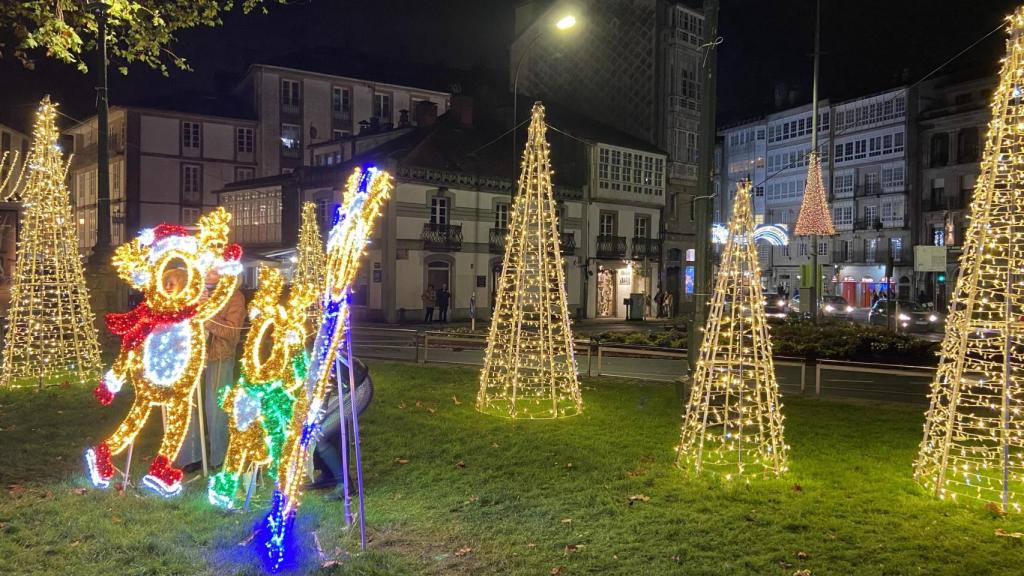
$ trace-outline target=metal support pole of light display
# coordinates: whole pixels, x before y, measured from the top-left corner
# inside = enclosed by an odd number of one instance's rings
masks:
[[[340,448],[342,463],[342,479],[343,499],[344,519],[346,528],[351,526],[352,522],[349,483],[349,453],[346,418],[344,407],[344,388],[342,382],[342,375],[345,368],[341,355],[336,355],[334,367],[337,388],[338,406],[338,411],[340,422]]]
[[[345,338],[348,360],[349,388],[352,423],[354,453],[356,466],[359,514],[360,537],[361,550],[366,550],[365,506],[361,460],[361,451],[358,420],[358,408],[356,400],[356,389],[351,321],[351,297],[349,293],[349,305],[345,307]],[[339,410],[343,410],[343,404],[339,396]],[[341,425],[344,429],[344,417]],[[346,488],[346,499],[349,497]]]
[[[1011,400],[1010,396],[1012,368],[1011,363],[1011,356],[1013,352],[1012,339],[1012,332],[1014,323],[1013,304],[1013,279],[1015,263],[1014,258],[1014,227],[1010,226],[1007,245],[1007,270],[1005,291],[1003,380],[1003,387],[1001,396],[1000,427],[1000,437],[1002,456],[1002,511],[1009,511],[1009,489],[1010,451],[1009,427],[1010,423],[1010,408]],[[1015,213],[1015,207],[1011,207],[1011,213]],[[1011,197],[1015,199],[1016,195],[1012,193]]]

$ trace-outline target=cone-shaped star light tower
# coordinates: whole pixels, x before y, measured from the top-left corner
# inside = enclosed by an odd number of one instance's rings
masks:
[[[56,126],[56,106],[46,97],[39,107],[33,134],[33,142],[22,171],[8,193],[23,202],[24,209],[13,282],[0,381],[2,385],[35,384],[40,380],[62,378],[87,382],[99,376],[100,362],[98,341],[78,247],[77,236],[68,191],[65,184],[68,166],[58,145],[59,131]]]
[[[794,229],[794,236],[834,236],[835,232],[824,186],[821,171],[820,162],[817,153],[811,152],[808,159],[808,167],[807,180],[800,210]]]
[[[787,469],[787,449],[783,437],[783,419],[773,364],[770,337],[766,321],[751,207],[749,181],[739,185],[702,343],[685,414],[679,456],[679,466],[699,472],[708,471],[723,474],[727,478],[746,475],[777,476]]]
[[[296,253],[297,261],[292,280],[293,285],[301,285],[313,287],[318,290],[322,289],[325,283],[327,260],[323,241],[317,221],[316,212],[316,204],[312,202],[306,202],[303,206],[301,225]],[[310,326],[319,326],[322,316],[319,303],[314,303],[309,310]]]
[[[916,481],[941,498],[965,497],[1019,511],[1024,467],[1024,420],[1021,385],[1024,378],[1024,256],[1024,124],[1024,6],[1009,17],[1007,50],[992,103],[992,116],[982,163],[970,208],[971,218],[965,237],[959,275],[950,307],[939,367],[932,387],[931,400],[915,470]]]
[[[538,102],[534,107],[507,239],[502,272],[498,285],[495,307],[490,329],[477,406],[483,412],[513,418],[554,418],[578,414],[582,410],[565,289],[563,263],[552,182],[543,106]]]

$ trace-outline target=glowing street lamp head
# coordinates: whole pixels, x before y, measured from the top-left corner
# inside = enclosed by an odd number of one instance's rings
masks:
[[[572,28],[577,24],[577,20],[575,16],[571,14],[569,14],[560,18],[556,23],[556,28],[559,30],[566,30]]]

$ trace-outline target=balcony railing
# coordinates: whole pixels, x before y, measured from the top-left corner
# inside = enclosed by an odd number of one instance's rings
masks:
[[[832,263],[845,263],[851,261],[851,251],[847,250],[834,250],[832,253]]]
[[[491,253],[503,254],[505,250],[506,240],[508,232],[508,228],[491,228],[489,232],[489,249]]]
[[[660,259],[661,243],[660,238],[632,237],[632,259],[636,260],[651,259]]]
[[[906,190],[901,186],[892,186],[884,187],[879,183],[865,183],[857,186],[856,196],[875,196],[883,194],[891,194],[902,193]]]
[[[560,234],[561,252],[566,255],[571,255],[575,254],[576,247],[575,234],[574,232],[563,232]]]
[[[888,260],[888,251],[884,248],[880,247],[874,250],[850,250],[846,252],[838,251],[833,251],[833,256],[832,263],[848,263],[887,264]],[[913,251],[902,247],[901,249],[893,251],[892,258],[893,265],[908,265],[913,263]]]
[[[863,218],[855,220],[854,225],[854,230],[880,230],[882,227],[881,219],[877,218]]]
[[[498,254],[503,254],[505,250],[508,233],[508,229],[504,228],[491,228],[489,232],[489,248],[490,252]],[[562,254],[571,255],[575,253],[576,247],[575,234],[572,232],[563,232],[559,234]]]
[[[607,236],[599,235],[597,238],[597,257],[604,259],[620,259],[625,258],[627,250],[627,242],[625,237],[619,236]]]
[[[463,241],[462,225],[443,224],[425,223],[423,229],[421,236],[425,249],[456,251],[461,250]]]
[[[943,197],[928,199],[922,199],[922,211],[940,211],[964,209],[968,206],[969,201],[965,196],[947,197]]]

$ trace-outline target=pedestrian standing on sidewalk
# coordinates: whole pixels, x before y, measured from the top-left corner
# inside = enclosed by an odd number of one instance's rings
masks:
[[[428,323],[433,322],[433,315],[437,300],[437,293],[433,284],[428,284],[427,289],[422,293],[421,297],[425,311],[425,316],[424,321]]]
[[[209,465],[214,468],[222,465],[226,451],[228,436],[228,414],[218,406],[219,389],[234,382],[234,369],[237,359],[236,352],[246,314],[245,298],[237,287],[226,305],[205,325],[208,333],[207,362],[202,385],[203,405],[196,408],[203,410],[206,439],[200,437],[196,417],[191,418],[188,431],[177,461],[182,468],[197,469],[201,462],[201,443],[206,441],[209,448],[207,453]],[[216,285],[220,276],[212,270],[205,279],[208,287]]]
[[[665,317],[664,309],[665,293],[659,284],[658,290],[655,296],[655,302],[657,306],[657,313],[656,317],[659,318]]]
[[[444,283],[436,295],[437,306],[439,311],[439,322],[447,322],[447,316],[451,294],[446,283]]]

